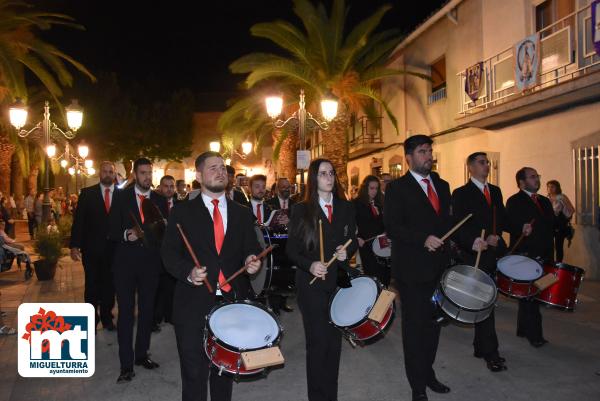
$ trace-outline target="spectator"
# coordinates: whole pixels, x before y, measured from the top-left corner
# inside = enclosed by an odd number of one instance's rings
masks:
[[[14,226],[15,220],[13,219],[9,209],[10,207],[7,198],[0,198],[0,216],[6,225],[5,229],[7,234],[13,239],[15,235],[14,230]]]
[[[575,210],[570,200],[562,191],[560,183],[556,180],[551,180],[547,182],[547,187],[548,197],[552,203],[553,208],[556,219],[556,223],[554,231],[555,257],[556,262],[561,263],[564,258],[564,242],[566,238],[569,242],[569,246],[573,236],[573,228],[570,223],[570,221]]]

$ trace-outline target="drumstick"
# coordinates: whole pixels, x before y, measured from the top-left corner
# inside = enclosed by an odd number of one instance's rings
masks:
[[[248,263],[247,263],[228,278],[222,283],[218,283],[221,288],[223,287],[238,276],[244,272],[245,272],[248,267]],[[279,245],[277,244],[273,244],[267,248],[257,255],[254,257],[253,261],[262,259],[265,256],[270,252],[276,247]]]
[[[525,235],[523,232],[517,240],[513,247],[509,252],[507,255],[507,256],[513,254],[514,250],[515,251],[522,241],[524,239]],[[530,225],[533,225],[535,221],[535,218],[531,220]]]
[[[458,223],[440,239],[443,241],[445,240],[451,235],[461,226],[470,218],[471,218],[473,214],[471,213]]]
[[[476,263],[475,264],[474,268],[477,269],[479,265],[481,255],[482,251],[481,248],[480,248],[477,253]],[[481,232],[481,237],[480,237],[483,241],[485,234],[485,229],[482,229]]]
[[[323,239],[322,220],[323,219],[319,219],[319,226],[320,252],[320,259],[321,263],[325,263],[324,256]],[[325,278],[323,275],[322,279],[325,280]]]
[[[195,267],[199,268],[202,266],[201,265],[186,236],[185,235],[181,226],[178,222],[176,225],[185,244],[187,249],[195,264]],[[206,276],[203,280],[209,293],[213,293],[213,290]]]
[[[344,244],[340,250],[344,250],[352,243],[352,239],[348,239],[348,241]],[[326,268],[329,268],[332,263],[336,260],[336,256],[334,255],[328,262],[326,265]],[[316,276],[311,280],[310,285],[312,285],[317,278]]]

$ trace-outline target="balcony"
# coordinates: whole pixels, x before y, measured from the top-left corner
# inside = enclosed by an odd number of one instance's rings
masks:
[[[382,124],[382,117],[370,118],[366,116],[363,116],[357,119],[354,119],[354,125],[352,123],[349,141],[349,156],[351,159],[359,157],[363,155],[383,148],[384,144],[382,138],[382,132],[381,128]]]
[[[483,61],[482,85],[480,96],[475,103],[464,92],[466,71],[456,74],[461,92],[459,111],[456,121],[459,125],[491,129],[497,128],[530,119],[578,105],[600,100],[600,58],[595,52],[591,36],[591,7],[587,6],[576,11],[538,32],[541,44],[540,49],[541,62],[538,77],[538,85],[521,93],[516,90],[514,80],[514,58],[512,46],[497,54]]]

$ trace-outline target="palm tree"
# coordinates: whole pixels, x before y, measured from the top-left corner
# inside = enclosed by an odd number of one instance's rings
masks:
[[[80,63],[51,44],[46,42],[39,38],[38,31],[47,30],[56,25],[62,25],[82,30],[82,26],[75,24],[71,17],[61,14],[35,11],[29,4],[18,0],[0,0],[0,106],[5,107],[17,97],[27,98],[26,76],[31,75],[38,80],[58,104],[58,99],[62,94],[62,87],[71,86],[74,78],[67,68],[68,64],[94,81],[94,76]],[[19,142],[5,118],[0,124],[0,178],[0,191],[7,194],[10,190],[10,180],[3,178],[11,176],[11,158]]]
[[[252,53],[242,57],[229,65],[232,72],[247,75],[245,82],[247,88],[251,89],[266,82],[279,82],[282,87],[296,86],[304,88],[308,101],[319,101],[329,90],[339,99],[338,116],[331,123],[324,142],[324,156],[331,160],[339,174],[340,181],[347,188],[346,166],[348,158],[347,130],[350,124],[351,114],[366,108],[372,103],[380,105],[397,131],[397,121],[385,100],[379,94],[377,88],[383,79],[408,72],[387,67],[387,63],[390,55],[402,39],[398,30],[393,29],[375,32],[386,12],[390,10],[390,5],[381,6],[376,12],[347,31],[345,23],[348,12],[344,0],[333,0],[330,16],[322,3],[315,7],[309,0],[293,0],[294,12],[301,20],[302,28],[282,20],[254,25],[251,29],[252,36],[268,39],[278,45],[285,55],[266,53]],[[428,78],[424,75],[410,72],[411,75]],[[309,103],[308,107],[317,108]]]

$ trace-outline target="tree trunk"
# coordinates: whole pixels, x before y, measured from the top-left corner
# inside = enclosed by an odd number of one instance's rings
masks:
[[[289,179],[291,183],[295,183],[297,171],[296,164],[296,154],[298,139],[298,135],[296,131],[292,132],[289,132],[287,137],[283,142],[280,148],[278,160],[277,159],[278,167],[278,177],[285,177]],[[273,130],[273,141],[275,147],[282,133],[280,129]]]
[[[21,165],[19,159],[16,154],[13,154],[12,161],[11,174],[12,188],[12,192],[14,196],[15,201],[19,202],[18,201],[24,194],[24,182],[23,173],[21,169]]]
[[[4,197],[10,195],[11,184],[10,180],[11,174],[11,164],[12,156],[15,150],[15,145],[11,143],[7,133],[0,133],[0,193],[1,191]]]
[[[348,178],[347,174],[348,152],[347,132],[350,122],[350,113],[346,110],[339,110],[336,118],[331,122],[328,130],[323,132],[323,138],[324,152],[323,157],[331,161],[336,171],[338,179],[344,191],[348,194]],[[340,109],[344,106],[340,104]]]
[[[35,161],[31,166],[30,168],[30,172],[28,177],[27,188],[29,192],[35,195],[35,193],[36,195],[38,190],[37,181],[40,169],[39,161]]]

